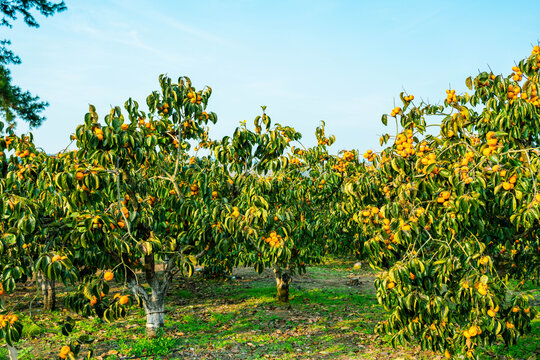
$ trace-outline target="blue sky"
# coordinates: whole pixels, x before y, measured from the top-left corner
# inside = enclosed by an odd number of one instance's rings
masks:
[[[209,85],[214,89],[209,108],[218,114],[218,123],[210,132],[215,139],[230,134],[241,120],[251,120],[260,113],[260,106],[265,105],[273,121],[294,127],[302,133],[304,145],[315,145],[314,130],[321,120],[326,121],[328,133],[337,135],[336,149],[379,149],[379,137],[388,130],[380,122],[381,114],[390,112],[403,90],[434,103],[443,101],[448,86],[465,92],[464,78],[490,68],[496,73],[509,74],[515,62],[530,54],[531,46],[540,40],[540,1],[523,1],[517,6],[508,1],[298,1],[227,0],[185,1],[96,0],[92,1],[67,1],[68,10],[45,19],[40,17],[40,29],[29,28],[19,21],[12,29],[3,28],[2,37],[12,39],[12,48],[23,60],[23,64],[12,68],[14,82],[51,103],[46,112],[47,121],[34,132],[37,144],[51,154],[60,150],[69,143],[69,136],[83,120],[89,104],[94,104],[102,117],[109,112],[111,106],[122,105],[130,97],[144,104],[147,95],[158,87],[157,76],[164,73],[175,79],[182,75],[188,75],[198,87]],[[26,131],[27,127],[20,123],[18,131]]]

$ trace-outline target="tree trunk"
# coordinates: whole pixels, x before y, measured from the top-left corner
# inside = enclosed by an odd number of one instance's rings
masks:
[[[43,297],[43,310],[50,311],[55,310],[56,302],[55,281],[46,278],[45,273],[44,275],[41,271],[38,275],[38,283],[40,287]]]
[[[18,358],[18,350],[16,348],[9,345],[7,345],[9,356],[9,360],[17,360]]]
[[[142,303],[147,318],[146,327],[146,333],[147,337],[152,338],[156,337],[159,331],[164,325],[165,303],[165,299],[168,286],[164,286],[158,282],[153,282],[151,288],[151,292],[149,295],[142,285],[139,285],[136,278],[132,278],[128,283],[131,290],[134,295],[139,298]]]
[[[288,269],[282,270],[278,265],[274,265],[274,272],[276,280],[277,294],[278,301],[286,304],[289,300],[289,285],[292,279],[290,273]]]
[[[165,319],[164,315],[165,305],[165,293],[152,290],[152,293],[148,301],[143,301],[143,304],[145,311],[147,319],[146,326],[146,334],[148,338],[155,338],[160,330],[164,325],[164,321]]]
[[[141,301],[147,317],[146,332],[147,337],[152,338],[156,337],[160,329],[164,327],[165,313],[165,300],[167,292],[172,281],[174,267],[172,261],[167,261],[164,271],[164,275],[162,279],[158,279],[155,269],[155,261],[152,253],[145,256],[145,274],[146,282],[150,287],[151,292],[149,294],[140,284],[136,274],[132,272],[128,273],[129,278],[128,283],[131,291]]]

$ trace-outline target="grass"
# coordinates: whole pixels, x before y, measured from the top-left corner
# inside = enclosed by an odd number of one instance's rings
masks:
[[[224,282],[189,279],[177,284],[171,291],[166,316],[166,327],[159,337],[150,340],[144,337],[144,310],[134,307],[126,318],[109,325],[96,319],[79,319],[73,337],[86,334],[97,340],[93,344],[83,347],[83,356],[91,349],[103,359],[230,359],[438,359],[437,354],[420,350],[416,347],[392,349],[386,340],[373,333],[374,325],[386,315],[376,301],[372,282],[374,273],[370,270],[352,270],[352,262],[331,261],[308,270],[308,274],[295,277],[292,287],[290,305],[276,304],[273,275],[269,272],[259,276],[253,271],[241,269],[235,280]],[[19,343],[20,359],[53,359],[67,340],[58,332],[58,325],[65,314],[61,312],[39,314],[34,324],[26,317],[24,340]],[[507,350],[502,344],[486,348],[480,359],[492,359],[501,354],[511,356],[504,359],[532,359],[538,355],[537,345],[540,341],[540,319],[533,322],[533,333],[521,342]],[[349,286],[348,276],[361,277],[360,286]],[[5,348],[0,348],[0,359],[7,356]]]

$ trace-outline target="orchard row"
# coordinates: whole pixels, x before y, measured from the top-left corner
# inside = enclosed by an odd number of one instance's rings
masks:
[[[329,149],[335,139],[325,133],[324,123],[316,129],[317,145],[306,149],[300,142],[301,135],[290,126],[273,125],[264,108],[250,128],[244,123],[223,140],[210,140],[207,130],[217,122],[217,115],[207,109],[211,88],[195,89],[189,79],[160,77],[160,90],[148,95],[146,113],[131,99],[100,120],[93,106],[72,138],[76,149],[51,156],[36,148],[31,134],[17,136],[9,125],[0,139],[0,179],[2,222],[0,226],[0,297],[33,277],[39,280],[46,309],[55,308],[55,283],[59,281],[76,288],[67,295],[66,306],[77,313],[113,321],[125,315],[129,304],[136,302],[145,308],[149,337],[165,324],[166,293],[179,272],[189,277],[197,264],[216,272],[227,272],[239,264],[251,266],[257,271],[273,268],[279,301],[287,301],[290,278],[330,254],[354,254],[382,271],[375,283],[378,299],[390,315],[375,330],[392,335],[393,345],[415,341],[450,358],[460,353],[475,359],[477,347],[500,341],[511,344],[528,331],[536,312],[527,293],[519,288],[525,281],[539,281],[540,245],[539,241],[540,197],[538,186],[540,115],[539,85],[540,47],[535,46],[531,55],[517,64],[507,76],[484,72],[465,81],[472,93],[459,94],[450,88],[440,106],[426,103],[401,93],[401,104],[382,117],[382,123],[395,122],[396,132],[381,137],[382,152],[367,151],[363,156],[353,150],[331,155]],[[22,322],[5,301],[0,319],[0,335],[13,350],[22,333]],[[59,353],[60,358],[73,358],[79,353],[81,340],[68,338]],[[130,293],[112,293],[109,285],[112,280],[124,283]],[[437,122],[441,133],[430,136],[425,128]],[[62,328],[68,337],[74,324],[67,319]],[[510,282],[518,282],[518,288],[509,293]]]

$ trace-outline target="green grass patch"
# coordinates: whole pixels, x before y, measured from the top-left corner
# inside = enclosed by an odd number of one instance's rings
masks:
[[[144,336],[145,318],[143,308],[132,307],[127,317],[111,324],[95,319],[78,318],[72,339],[85,334],[97,340],[92,344],[84,347],[83,356],[91,349],[105,359],[134,358],[160,359],[213,358],[230,358],[246,360],[261,359],[397,359],[434,359],[438,354],[420,351],[413,345],[395,350],[389,346],[387,337],[374,335],[375,324],[386,318],[386,313],[377,303],[371,282],[374,278],[363,270],[352,270],[353,262],[332,260],[325,265],[308,269],[308,273],[297,279],[303,286],[296,287],[293,279],[290,304],[278,304],[275,299],[276,290],[273,277],[269,274],[261,276],[247,271],[239,280],[221,281],[181,280],[171,291],[166,309],[166,326],[156,339],[148,339]],[[18,345],[21,360],[55,358],[61,347],[69,341],[59,333],[59,325],[66,312],[40,313],[32,321],[22,316],[25,326],[24,339]],[[498,358],[504,354],[517,359],[529,359],[537,354],[536,346],[540,341],[540,320],[533,321],[533,331],[517,345],[508,349],[500,344],[485,349],[480,357],[484,360]],[[351,275],[363,277],[369,283],[359,286],[349,286],[347,280]],[[0,348],[0,359],[8,358],[6,348]]]

